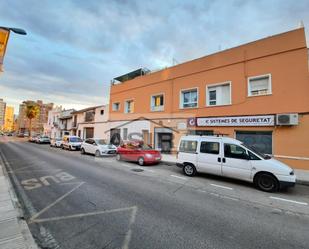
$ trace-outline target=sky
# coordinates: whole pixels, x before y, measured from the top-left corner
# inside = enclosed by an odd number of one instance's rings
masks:
[[[15,107],[15,113],[18,113],[18,106],[23,100],[38,99],[68,108],[82,109],[89,106],[107,104],[109,92],[110,82],[113,78],[142,67],[152,70],[157,70],[226,49],[269,36],[298,28],[301,20],[306,28],[309,27],[309,0],[246,0],[174,0],[143,1],[135,0],[49,0],[0,0],[0,26],[17,27],[25,29],[29,35],[23,36],[11,34],[4,62],[4,72],[0,76],[0,96],[10,105]],[[308,40],[308,29],[306,35]]]

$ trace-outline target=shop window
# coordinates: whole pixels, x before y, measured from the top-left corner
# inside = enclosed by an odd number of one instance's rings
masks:
[[[236,139],[241,141],[246,145],[253,148],[254,149],[265,154],[272,154],[272,132],[270,131],[236,131]]]
[[[198,106],[198,93],[197,89],[193,89],[189,90],[185,90],[181,91],[181,103],[180,107],[183,108],[194,108]]]
[[[230,83],[225,83],[218,85],[219,84],[207,86],[206,100],[207,106],[214,106],[227,105],[231,104],[231,83],[229,82]]]
[[[163,111],[164,109],[164,95],[162,94],[158,95],[155,95],[151,96],[151,111]]]
[[[200,151],[202,153],[215,154],[219,154],[219,143],[217,142],[201,142]]]
[[[206,136],[210,136],[214,134],[212,130],[188,130],[187,135],[195,135]]]
[[[269,74],[267,75],[266,75],[251,77],[248,78],[248,96],[252,96],[267,95],[272,93],[271,84],[271,75]]]
[[[129,100],[125,102],[125,113],[133,113],[134,111],[134,102],[133,100]]]
[[[179,151],[179,152],[194,153],[196,152],[197,145],[197,141],[183,140],[182,140],[180,144]]]
[[[120,107],[120,103],[118,102],[116,102],[112,104],[112,110],[115,111],[119,111]]]

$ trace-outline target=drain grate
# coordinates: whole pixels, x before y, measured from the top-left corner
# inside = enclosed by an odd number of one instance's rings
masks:
[[[140,168],[135,168],[130,170],[133,170],[131,171],[138,172],[143,172],[144,170]]]

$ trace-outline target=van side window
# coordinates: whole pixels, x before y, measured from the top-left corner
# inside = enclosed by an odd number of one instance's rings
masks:
[[[262,160],[251,152],[249,151],[248,151],[250,160]]]
[[[183,140],[182,140],[179,147],[179,152],[195,153],[196,151],[197,145],[197,141]]]
[[[217,142],[201,142],[200,151],[202,153],[215,154],[219,154],[219,143]]]
[[[228,158],[243,159],[247,159],[248,157],[245,149],[237,145],[233,144],[224,144],[224,156]]]

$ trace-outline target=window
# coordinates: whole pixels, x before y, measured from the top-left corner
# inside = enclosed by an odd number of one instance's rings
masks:
[[[252,152],[248,151],[250,160],[262,160],[254,154]]]
[[[193,89],[189,90],[183,90],[181,93],[181,108],[193,108],[198,106],[198,94],[197,89]]]
[[[119,111],[120,107],[120,103],[118,102],[114,103],[112,105],[112,110],[115,111]]]
[[[182,140],[180,144],[179,151],[179,152],[194,153],[196,152],[197,145],[197,141],[183,140]]]
[[[133,113],[134,111],[134,102],[133,100],[129,100],[125,102],[125,113]]]
[[[85,114],[85,122],[90,122],[94,121],[95,113],[94,111],[87,111]]]
[[[158,95],[155,95],[151,96],[151,111],[163,111],[164,109],[164,95],[162,94]]]
[[[218,85],[219,84],[207,86],[206,100],[207,106],[214,106],[227,105],[231,104],[231,83],[229,82],[230,83],[225,83]]]
[[[104,115],[104,110],[100,110],[100,114],[103,115]]]
[[[271,75],[269,74],[267,75],[265,75],[253,77],[249,77],[248,80],[248,96],[253,96],[266,95],[271,94]]]
[[[219,154],[219,143],[217,142],[201,142],[200,151],[202,153],[215,154]]]
[[[248,157],[245,149],[237,145],[233,144],[224,144],[224,156],[228,158],[243,159],[248,159]]]
[[[272,131],[236,131],[236,139],[241,141],[247,146],[251,147],[256,150],[263,153],[268,154],[272,154]]]

